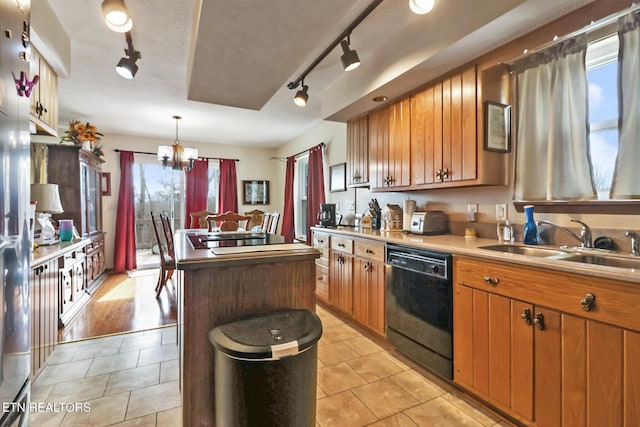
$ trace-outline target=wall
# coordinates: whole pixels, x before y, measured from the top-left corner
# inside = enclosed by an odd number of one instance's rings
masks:
[[[242,186],[242,180],[270,180],[270,205],[239,205],[239,212],[243,212],[258,209],[269,212],[274,211],[282,212],[283,198],[282,192],[283,184],[278,173],[279,169],[273,167],[276,161],[267,160],[276,154],[275,149],[264,149],[233,145],[201,143],[186,141],[180,141],[185,146],[198,148],[200,156],[207,157],[233,158],[241,160],[236,164],[238,185]],[[173,141],[169,140],[149,138],[130,135],[110,134],[106,133],[102,139],[102,145],[104,153],[102,171],[111,173],[111,195],[102,197],[103,230],[106,234],[105,238],[106,256],[106,265],[108,269],[113,268],[115,226],[120,178],[119,155],[115,149],[149,152],[156,153],[158,145],[171,145]],[[32,141],[57,144],[59,139],[32,135]],[[242,190],[238,188],[238,201],[242,202]]]

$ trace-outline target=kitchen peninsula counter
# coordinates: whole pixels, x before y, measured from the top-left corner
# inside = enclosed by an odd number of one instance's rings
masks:
[[[202,234],[204,230],[183,230],[175,233],[175,246],[177,269],[178,309],[178,343],[179,347],[183,422],[183,426],[215,426],[214,365],[214,349],[208,338],[209,331],[217,326],[249,316],[264,313],[281,308],[304,308],[315,312],[315,259],[320,256],[319,251],[303,244],[284,244],[195,249],[188,237],[198,233]]]

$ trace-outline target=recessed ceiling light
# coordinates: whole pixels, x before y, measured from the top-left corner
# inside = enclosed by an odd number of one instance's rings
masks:
[[[371,99],[375,102],[384,102],[388,100],[388,97],[383,95],[381,96],[377,96]]]

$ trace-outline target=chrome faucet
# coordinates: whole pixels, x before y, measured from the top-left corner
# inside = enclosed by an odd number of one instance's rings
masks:
[[[579,220],[571,219],[572,222],[576,222],[581,224],[581,231],[579,236],[570,230],[564,227],[549,221],[538,221],[537,224],[538,226],[543,225],[548,225],[558,229],[570,235],[580,242],[581,247],[586,248],[592,248],[593,246],[591,229],[587,224]]]
[[[631,255],[640,255],[640,234],[639,236],[636,232],[630,231],[625,231],[625,236],[630,238],[631,248]]]

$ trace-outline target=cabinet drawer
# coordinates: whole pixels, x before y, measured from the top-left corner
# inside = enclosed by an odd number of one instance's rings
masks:
[[[321,253],[321,257],[316,259],[316,264],[319,264],[324,266],[328,266],[329,262],[329,249],[327,248],[318,248],[318,249]]]
[[[590,319],[596,320],[634,330],[640,332],[640,320],[636,312],[640,304],[640,292],[635,285],[613,280],[608,280],[589,276],[507,264],[479,259],[461,258],[455,257],[454,262],[454,281],[459,284],[516,299],[539,306],[543,306]],[[589,293],[596,297],[594,303],[589,311],[583,310],[582,301]]]
[[[374,241],[356,240],[354,243],[354,254],[360,257],[375,261],[384,263],[385,259],[385,245]]]
[[[330,242],[330,246],[332,250],[350,254],[353,254],[353,240],[349,238],[334,236],[333,235]]]
[[[329,271],[328,267],[316,264],[316,295],[320,298],[326,302],[329,300]]]
[[[329,248],[329,246],[330,236],[326,233],[318,232],[314,231],[313,234],[313,247],[320,249],[321,248]]]

